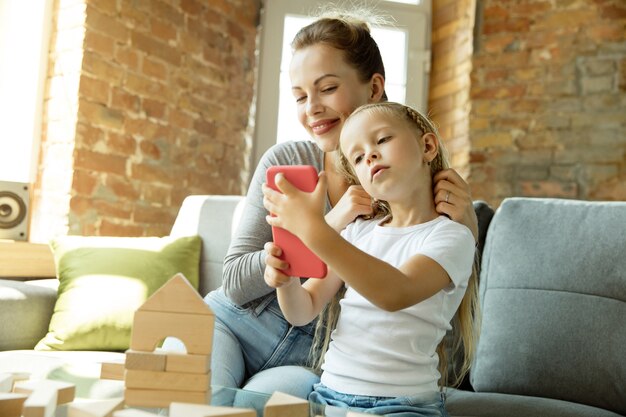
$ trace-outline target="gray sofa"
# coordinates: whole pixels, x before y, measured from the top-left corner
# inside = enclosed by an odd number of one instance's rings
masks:
[[[448,408],[451,416],[520,417],[550,416],[615,417],[626,413],[626,203],[591,202],[551,199],[510,198],[503,201],[495,214],[483,202],[474,204],[480,221],[482,261],[480,292],[483,315],[479,345],[469,380],[461,388],[447,390]],[[35,352],[30,350],[46,332],[56,295],[55,280],[20,282],[0,279],[0,372],[22,370],[42,375],[58,372],[61,365],[73,361],[84,364],[120,359],[121,352]],[[177,236],[199,234],[203,239],[200,292],[204,294],[220,284],[222,260],[244,199],[238,196],[190,196],[183,203],[171,234]],[[120,388],[106,385],[106,380],[100,385],[90,384],[91,396],[107,396]]]

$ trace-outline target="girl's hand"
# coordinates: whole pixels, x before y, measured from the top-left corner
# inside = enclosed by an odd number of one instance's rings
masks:
[[[278,258],[281,254],[282,250],[272,242],[267,242],[264,247],[264,249],[267,255],[265,259],[266,266],[264,274],[264,279],[267,285],[273,288],[279,288],[291,284],[294,277],[287,276],[281,271],[289,267],[288,263]]]
[[[326,200],[327,185],[325,173],[321,172],[319,176],[318,182],[314,190],[310,193],[301,191],[289,182],[281,172],[275,176],[275,184],[280,192],[275,191],[264,183],[262,188],[264,196],[263,203],[266,209],[275,216],[266,216],[267,221],[270,225],[285,229],[298,237],[303,241],[314,236],[319,227],[326,224],[323,214]]]
[[[446,169],[437,173],[432,180],[435,182],[434,191],[434,199],[436,211],[441,214],[445,214],[451,219],[468,227],[474,236],[474,240],[478,241],[478,223],[474,208],[469,186],[455,170],[451,169]]]
[[[364,215],[373,215],[372,200],[369,194],[359,185],[351,185],[332,209],[326,214],[325,218],[327,222],[332,228],[338,232],[342,230],[359,216]]]

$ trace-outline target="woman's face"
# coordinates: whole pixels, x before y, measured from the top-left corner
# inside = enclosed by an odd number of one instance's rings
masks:
[[[380,86],[375,84],[380,82],[379,78],[373,77],[376,81],[361,82],[357,70],[345,62],[343,52],[330,46],[318,44],[295,51],[290,66],[290,75],[293,95],[296,102],[298,118],[300,122],[324,152],[330,152],[337,149],[339,141],[339,135],[345,119],[359,106],[372,101],[378,101],[377,91]]]

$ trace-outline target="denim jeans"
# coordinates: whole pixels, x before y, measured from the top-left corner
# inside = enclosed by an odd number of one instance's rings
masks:
[[[314,391],[309,395],[308,400],[313,403],[332,406],[342,409],[348,408],[354,411],[369,414],[399,417],[448,417],[445,407],[443,394],[435,393],[423,395],[396,397],[378,397],[344,394],[333,390],[318,382],[314,387]],[[332,410],[326,409],[326,416],[333,416]],[[338,411],[337,415],[344,415]]]
[[[313,336],[315,323],[300,327],[291,326],[282,314],[275,295],[268,296],[259,305],[249,308],[244,308],[234,305],[225,295],[220,288],[207,294],[205,301],[216,315],[211,362],[211,384],[216,385],[247,389],[259,392],[271,393],[277,390],[306,399],[314,384],[319,382],[319,377],[305,367]],[[170,350],[183,350],[178,341],[167,338],[163,348]]]

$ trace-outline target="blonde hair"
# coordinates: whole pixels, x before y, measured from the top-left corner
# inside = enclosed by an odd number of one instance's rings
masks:
[[[480,308],[478,302],[478,262],[476,258],[465,294],[453,320],[453,330],[449,337],[445,337],[436,349],[439,356],[440,386],[458,386],[468,372],[475,353],[475,349],[478,337],[480,314]],[[427,133],[431,133],[436,136],[438,143],[438,151],[436,156],[430,163],[431,178],[438,172],[449,167],[447,153],[434,124],[426,117],[410,107],[398,103],[388,102],[382,102],[364,105],[356,109],[347,119],[346,124],[354,116],[360,113],[376,114],[386,114],[406,122],[415,127],[420,134],[420,138]],[[339,301],[343,296],[343,290],[326,307],[323,313],[324,322],[318,321],[314,346],[312,348],[312,354],[322,356],[317,358],[314,368],[319,369],[323,361],[323,355],[330,342],[330,334],[336,324],[336,320],[339,314]],[[339,148],[337,161],[338,169],[350,184],[360,184],[351,164]],[[374,207],[374,217],[384,217],[392,215],[388,202],[379,200]],[[454,366],[451,370],[452,378],[449,382],[448,355],[454,356],[463,349],[463,361],[459,370]]]

